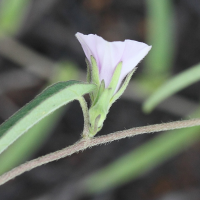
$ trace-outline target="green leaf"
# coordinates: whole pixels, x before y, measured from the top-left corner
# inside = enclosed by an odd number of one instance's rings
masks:
[[[24,162],[33,155],[33,153],[39,149],[43,145],[54,129],[60,119],[62,115],[66,110],[67,109],[60,108],[40,121],[30,129],[16,141],[8,147],[5,151],[0,154],[0,175],[10,170],[20,164]]]
[[[183,72],[173,78],[166,83],[162,86],[152,95],[148,98],[144,104],[143,109],[146,112],[150,112],[161,102],[172,95],[179,91],[196,82],[200,80],[200,64],[198,64]]]
[[[0,153],[2,152],[18,138],[35,124],[48,115],[57,109],[66,104],[74,100],[79,98],[79,97],[96,89],[96,86],[92,84],[88,84],[78,81],[70,81],[66,82],[60,82],[55,84],[51,86],[46,89],[28,104],[23,107],[22,109],[17,112],[5,122],[0,126]]]
[[[16,32],[19,27],[23,17],[30,2],[29,0],[28,1],[26,0],[2,0],[0,3],[0,32],[2,31],[6,33],[12,34]]]
[[[67,104],[64,108],[62,107],[58,109],[51,114],[44,118],[30,129],[16,141],[5,150],[0,156],[0,175],[8,171],[27,160],[42,146],[58,124],[63,115],[69,109]],[[49,81],[48,86],[61,81],[75,80],[79,80],[79,73],[78,66],[73,62],[67,60],[57,63],[55,66],[55,72],[53,73],[53,77]]]
[[[171,0],[166,0],[168,1],[162,0],[148,0],[147,2],[146,0],[147,10],[147,43],[151,45],[153,50],[150,51],[145,60],[146,61],[145,70],[146,70],[148,75],[153,74],[152,80],[153,79],[154,80],[155,79],[155,75],[165,76],[170,74],[173,61],[174,53],[174,40],[173,25],[174,19],[173,4]]]

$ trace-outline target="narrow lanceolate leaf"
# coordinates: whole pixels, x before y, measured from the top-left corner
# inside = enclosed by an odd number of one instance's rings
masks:
[[[48,115],[57,109],[66,104],[74,100],[79,98],[79,97],[96,89],[96,86],[93,84],[89,84],[78,81],[70,81],[66,82],[60,82],[55,84],[51,86],[46,89],[28,104],[23,107],[22,109],[17,112],[5,122],[0,126],[0,153],[2,152],[18,138],[35,124]]]
[[[144,104],[143,109],[145,112],[149,112],[151,111],[161,102],[172,95],[188,86],[200,80],[200,64],[198,64],[183,72],[176,76],[170,80],[165,84],[158,89],[155,93],[148,98]]]
[[[164,79],[167,75],[167,77],[171,74],[171,70],[174,56],[175,45],[174,44],[174,32],[172,28],[174,20],[174,16],[173,2],[169,0],[170,1],[148,0],[150,1],[146,1],[147,17],[147,37],[148,43],[150,43],[153,47],[153,49],[147,57],[146,60],[145,70],[149,72],[148,75],[152,74],[154,78],[156,76],[163,76]]]
[[[13,34],[17,31],[28,8],[31,1],[29,0],[23,1],[25,0],[2,0],[4,1],[0,1],[0,32],[2,31],[6,33]]]

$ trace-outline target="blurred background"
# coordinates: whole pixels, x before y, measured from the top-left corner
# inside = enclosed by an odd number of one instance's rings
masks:
[[[100,135],[135,127],[189,118],[200,117],[200,81],[200,4],[198,0],[67,0],[0,0],[0,122],[3,123],[6,119],[31,100],[47,86],[59,81],[65,81],[74,79],[86,81],[86,70],[85,57],[80,45],[75,37],[76,32],[87,34],[93,33],[101,36],[108,41],[113,41],[129,39],[140,41],[154,46],[148,56],[139,64],[130,84],[123,96],[112,107]],[[137,136],[97,147],[78,153],[66,158],[35,169],[20,176],[0,187],[0,200],[88,200],[119,200],[123,199],[160,200],[200,200],[200,127],[195,127],[168,132]],[[63,148],[72,144],[80,139],[80,135],[83,128],[83,118],[81,109],[78,102],[73,102],[43,120],[0,155],[0,175],[23,162]],[[85,99],[89,102],[89,96],[85,95]]]

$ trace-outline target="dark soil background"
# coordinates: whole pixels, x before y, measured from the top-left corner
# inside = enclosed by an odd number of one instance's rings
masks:
[[[73,200],[115,200],[129,199],[148,200],[200,200],[200,142],[198,141],[191,147],[140,177],[115,189],[94,195],[87,195],[81,192],[77,183],[95,171],[108,164],[161,133],[149,135],[143,135],[96,147],[35,169],[20,176],[0,187],[0,200]],[[53,0],[33,0],[23,24],[15,39],[36,52],[54,61],[71,60],[78,64],[81,70],[86,70],[84,59],[84,54],[74,35],[77,31],[85,34],[94,33],[110,41],[132,39],[146,42],[146,1],[142,0]],[[174,29],[176,40],[175,60],[173,70],[175,74],[184,70],[200,61],[200,2],[196,0],[177,0],[173,1],[175,17],[174,15],[175,24]],[[46,83],[46,80],[32,73],[23,72],[22,68],[13,61],[0,54],[1,91],[10,85],[9,91],[2,93],[0,97],[0,121],[2,122],[16,110],[32,99]],[[177,120],[183,117],[165,112],[158,109],[148,115],[144,114],[141,109],[142,102],[122,98],[113,105],[103,128],[99,135],[139,126]],[[78,102],[72,102],[51,135],[45,143],[30,159],[55,151],[74,143],[79,139],[83,124],[82,112]],[[200,100],[199,82],[180,92],[179,95],[196,103]],[[3,75],[14,69],[22,70],[21,74],[13,74],[5,78]],[[143,61],[138,67],[143,68]],[[29,85],[28,89],[22,84]]]

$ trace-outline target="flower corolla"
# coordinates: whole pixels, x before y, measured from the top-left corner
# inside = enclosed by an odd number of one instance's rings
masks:
[[[122,61],[122,67],[118,83],[115,89],[115,93],[118,90],[122,82],[129,72],[131,72],[137,65],[147,54],[150,51],[151,47],[144,43],[132,40],[125,40],[124,42],[118,41],[113,42],[109,42],[105,40],[101,37],[93,34],[85,35],[81,33],[77,33],[76,36],[80,43],[89,62],[91,63],[91,55],[95,58],[99,72],[100,81],[105,80],[105,87],[107,88],[112,79],[113,74],[117,65]]]
[[[137,65],[147,54],[150,51],[151,47],[144,43],[131,40],[126,40],[123,42],[119,41],[115,42],[109,42],[98,36],[93,34],[85,35],[81,33],[77,33],[76,36],[80,43],[83,49],[87,59],[86,60],[88,68],[88,72],[87,76],[88,82],[96,84],[98,89],[90,94],[91,100],[91,106],[89,110],[90,132],[88,137],[93,137],[102,127],[111,106],[122,94],[126,88]]]

